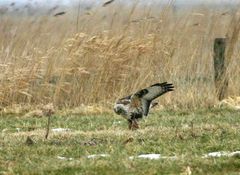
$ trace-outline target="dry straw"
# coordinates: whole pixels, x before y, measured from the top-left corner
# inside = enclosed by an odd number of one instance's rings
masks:
[[[4,107],[18,104],[23,105],[35,105],[53,103],[57,107],[76,107],[82,104],[89,105],[96,104],[111,108],[115,99],[131,93],[141,88],[156,82],[169,81],[175,85],[176,91],[160,99],[162,105],[167,108],[196,108],[213,106],[216,102],[216,95],[214,90],[212,50],[214,38],[225,36],[230,29],[238,29],[233,31],[231,46],[227,53],[231,59],[228,72],[230,77],[229,96],[237,96],[240,92],[240,79],[235,75],[240,75],[239,50],[230,48],[239,48],[238,36],[239,23],[235,18],[236,13],[223,13],[222,11],[199,8],[189,11],[177,10],[171,5],[161,10],[153,6],[145,7],[135,3],[132,8],[112,3],[111,6],[93,9],[88,13],[78,14],[78,33],[76,33],[76,19],[72,19],[72,11],[57,18],[52,16],[38,17],[11,17],[6,15],[1,17],[0,36],[0,105]]]

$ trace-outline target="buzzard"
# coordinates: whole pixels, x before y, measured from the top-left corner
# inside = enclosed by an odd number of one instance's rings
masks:
[[[137,121],[142,118],[147,116],[149,112],[149,109],[157,105],[157,103],[152,101],[158,97],[170,91],[174,91],[174,87],[173,84],[165,82],[161,83],[157,83],[152,85],[151,86],[144,89],[140,90],[135,93],[123,98],[117,100],[114,106],[114,112],[119,115],[120,115],[126,119],[128,119],[127,120],[129,124],[129,129],[133,130],[139,128]]]

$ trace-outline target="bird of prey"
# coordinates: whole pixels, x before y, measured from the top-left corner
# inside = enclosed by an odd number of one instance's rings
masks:
[[[111,0],[107,1],[101,6],[105,7],[112,3],[113,1],[114,3],[114,0]]]
[[[53,15],[56,17],[59,16],[66,14],[66,12],[62,11],[64,12],[59,12]]]
[[[126,119],[128,119],[127,120],[129,124],[129,129],[133,130],[139,128],[137,121],[142,118],[147,116],[149,112],[149,109],[157,105],[157,103],[152,101],[158,97],[170,91],[174,91],[174,87],[173,84],[165,82],[161,83],[157,83],[152,85],[151,86],[138,91],[135,93],[123,98],[117,100],[114,106],[114,112],[119,115],[120,115]]]

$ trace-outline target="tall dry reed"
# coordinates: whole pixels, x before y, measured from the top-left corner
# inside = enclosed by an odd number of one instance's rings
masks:
[[[169,81],[175,85],[175,91],[159,99],[162,105],[169,108],[191,108],[208,107],[215,104],[216,98],[213,75],[213,40],[217,37],[225,37],[229,30],[239,25],[234,19],[238,18],[238,14],[231,11],[219,10],[213,10],[205,8],[177,11],[171,5],[159,11],[156,7],[142,7],[137,4],[131,7],[109,5],[105,8],[97,8],[80,15],[74,19],[72,13],[56,18],[51,16],[31,17],[11,17],[7,15],[0,17],[0,106],[6,106],[17,104],[23,104],[34,105],[52,102],[59,107],[71,107],[83,104],[97,104],[110,107],[116,99],[156,82]],[[230,50],[232,59],[229,63],[229,73],[230,77],[229,96],[239,95],[240,91],[240,63],[239,59],[240,53],[238,49]],[[239,48],[238,36],[235,36],[233,48]]]

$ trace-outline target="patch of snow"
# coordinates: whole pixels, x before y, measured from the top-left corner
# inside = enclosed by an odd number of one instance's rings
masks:
[[[142,158],[151,159],[160,159],[161,157],[161,155],[159,154],[141,154],[143,155],[139,155],[138,158]]]
[[[109,157],[111,155],[107,154],[95,154],[91,155],[88,155],[87,158],[91,158],[104,157]]]
[[[72,130],[68,128],[52,128],[54,129],[50,129],[54,132],[67,132]]]
[[[181,126],[183,127],[181,128],[186,129],[191,127],[187,124],[185,124]]]
[[[227,156],[228,153],[226,152],[210,152],[212,153],[205,154],[204,153],[203,158],[214,157],[218,157]]]
[[[161,154],[142,154],[140,155],[139,155],[135,158],[141,158],[154,160],[161,159],[177,159],[177,157],[175,156],[161,156]],[[129,159],[134,159],[135,157],[134,156],[130,156]]]
[[[63,160],[73,160],[73,158],[69,158],[60,156],[57,156],[58,159]]]
[[[217,157],[217,158],[221,157],[225,157],[223,156],[228,157],[240,157],[240,151],[231,152],[227,152],[223,151],[221,152],[213,152],[206,154],[205,153],[202,157],[204,158],[208,158],[213,157],[211,158]]]
[[[122,123],[122,121],[115,121],[114,120],[113,125],[116,125]]]
[[[227,156],[232,157],[240,157],[240,151],[237,151],[229,153],[229,155]]]

